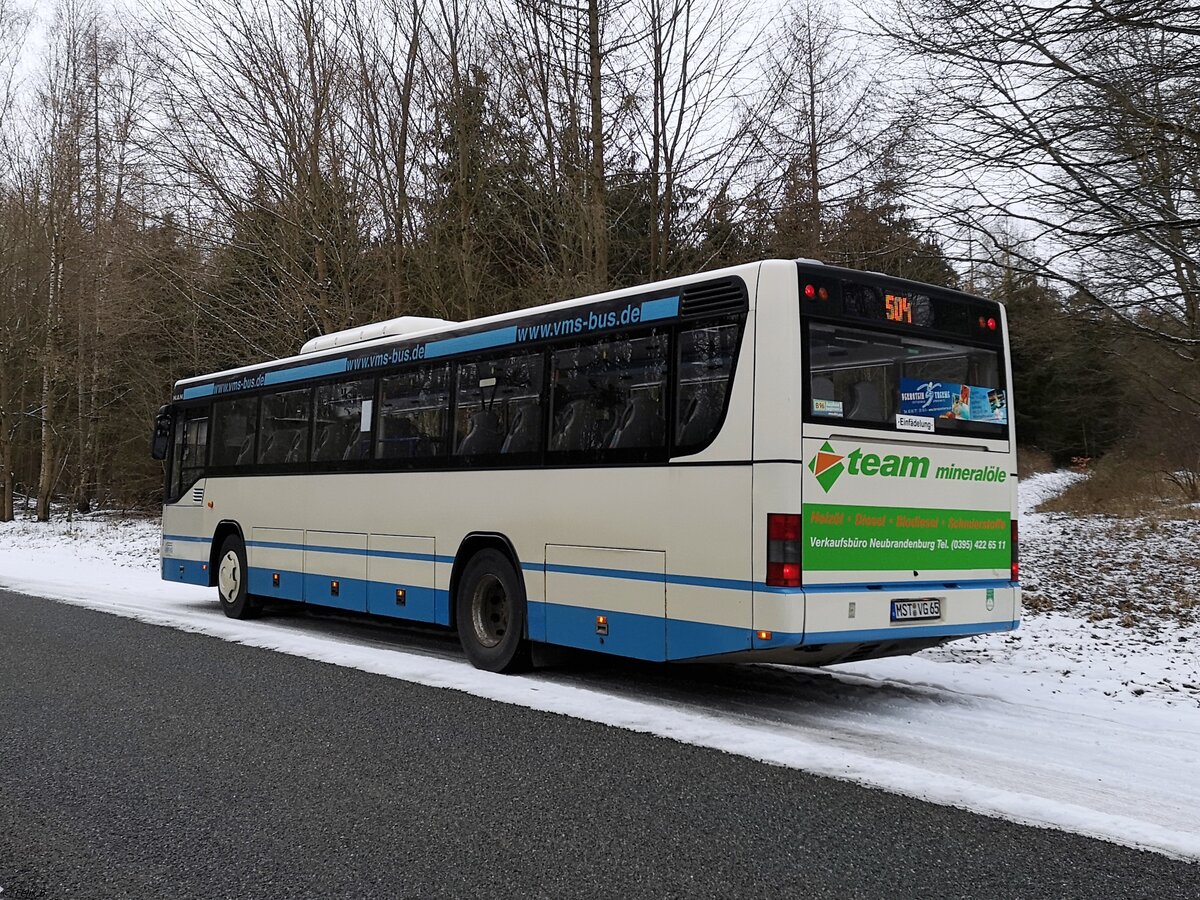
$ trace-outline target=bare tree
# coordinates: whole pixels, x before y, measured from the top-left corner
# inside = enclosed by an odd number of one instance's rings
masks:
[[[420,55],[425,29],[422,22],[429,7],[429,0],[385,0],[377,4],[364,4],[359,0],[346,0],[340,12],[345,21],[353,69],[354,114],[344,115],[360,146],[361,183],[370,200],[366,225],[379,245],[385,248],[385,287],[390,304],[386,314],[397,315],[406,309],[405,257],[417,227],[412,211],[412,177],[417,155],[420,91]]]
[[[875,18],[876,27],[909,52],[919,71],[918,100],[923,104],[945,192],[931,197],[948,220],[968,230],[1018,271],[1044,277],[1106,309],[1135,330],[1169,342],[1192,360],[1200,347],[1200,179],[1200,8],[1190,2],[1058,0],[1032,5],[1004,0],[965,3],[958,0],[898,0],[893,9]]]
[[[881,84],[859,39],[841,24],[836,14],[821,0],[798,0],[787,12],[772,40],[763,69],[768,92],[751,114],[754,125],[748,132],[757,145],[761,167],[759,194],[773,214],[775,232],[790,253],[819,257],[826,255],[823,222],[869,191],[884,159],[894,151],[900,129],[892,115],[881,109]]]
[[[650,96],[637,120],[645,137],[652,212],[648,245],[650,263],[646,274],[655,279],[669,274],[678,248],[696,236],[685,232],[684,190],[707,199],[717,199],[743,174],[747,160],[744,148],[748,123],[734,115],[738,84],[753,61],[754,32],[746,34],[747,3],[736,0],[643,0],[642,14],[646,23],[646,72],[650,85]],[[689,217],[693,230],[702,213]]]
[[[225,239],[271,273],[246,285],[256,296],[209,296],[211,320],[237,315],[250,345],[260,353],[274,352],[310,335],[344,327],[354,321],[353,284],[360,247],[358,162],[350,160],[357,146],[342,114],[350,109],[351,82],[344,53],[346,22],[334,14],[333,0],[284,0],[263,4],[242,0],[195,0],[184,14],[173,6],[156,20],[165,41],[159,52],[167,125],[156,137],[158,152],[176,179],[174,188],[211,212]]]
[[[0,318],[0,522],[10,521],[14,514],[15,475],[14,462],[17,438],[25,422],[24,402],[31,373],[27,360],[32,334],[32,304],[28,291],[24,290],[21,279],[23,240],[21,207],[11,190],[17,139],[13,131],[12,113],[14,104],[15,72],[30,21],[28,15],[8,0],[0,0],[0,186]]]

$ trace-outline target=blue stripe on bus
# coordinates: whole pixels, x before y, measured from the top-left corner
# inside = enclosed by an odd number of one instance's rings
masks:
[[[640,321],[643,322],[675,317],[678,313],[679,296],[644,301],[640,307]]]
[[[272,385],[286,383],[329,375],[342,373],[346,371],[347,362],[345,358],[331,360],[280,370],[265,372],[264,385]]]
[[[212,540],[208,537],[185,535],[176,535],[164,534],[163,539],[167,541],[193,542],[208,543]]]
[[[536,332],[540,325],[507,326],[475,333],[434,340],[412,347],[414,351],[423,351],[420,358],[432,359],[517,344],[519,331]],[[268,370],[263,373],[263,385],[278,385],[350,371],[350,356],[336,358],[285,369]],[[644,301],[639,306],[639,322],[657,321],[677,317],[681,300],[678,295]],[[182,400],[211,396],[217,391],[215,382],[184,387],[182,391]],[[574,308],[561,311],[567,316],[576,315]]]
[[[983,579],[954,581],[872,582],[809,584],[798,587],[774,587],[752,581],[670,573],[663,574],[651,572],[523,561],[520,565],[523,570],[536,573],[549,572],[647,582],[663,581],[667,583],[734,591],[793,595],[831,593],[911,592],[917,590],[1013,589],[1020,585],[1005,579]],[[249,541],[246,546],[300,552],[304,551],[419,561],[450,565],[456,561],[453,556],[382,550],[372,550],[268,541]],[[165,540],[179,541],[208,542],[208,538],[179,535],[164,535]]]
[[[802,642],[806,645],[892,641],[919,638],[966,636],[976,634],[1016,630],[1019,626],[1019,620],[1007,620],[996,622],[985,622],[939,625],[895,625],[890,628],[806,633]]]
[[[246,546],[255,548],[283,550],[287,551],[323,553],[431,562],[449,564],[454,562],[454,557],[429,554],[385,550],[350,548],[320,545],[309,545],[297,543],[266,541],[247,541]]]
[[[442,357],[458,353],[476,351],[516,343],[517,337],[516,325],[473,334],[433,341],[426,343],[424,357],[428,359]]]
[[[802,593],[802,588],[777,588],[759,584],[752,581],[666,573],[667,574],[640,571],[556,564],[545,564],[537,562],[521,562],[522,569],[533,572],[548,572],[648,582],[658,582],[741,591],[757,591],[773,593]]]

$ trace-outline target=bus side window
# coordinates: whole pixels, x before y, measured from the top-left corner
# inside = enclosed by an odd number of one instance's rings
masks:
[[[311,406],[309,389],[299,389],[264,396],[261,401],[257,456],[260,464],[294,464],[306,462]]]
[[[683,330],[679,336],[678,397],[675,442],[677,447],[693,453],[711,443],[724,416],[738,338],[738,324],[714,324]]]
[[[254,442],[258,412],[258,398],[251,397],[217,402],[213,404],[212,421],[212,451],[211,464],[215,467],[226,467],[252,464],[254,454]]]
[[[665,447],[666,412],[667,337],[663,330],[656,329],[648,334],[597,342],[555,352],[553,377],[554,403],[550,450],[554,452],[583,453],[593,457],[604,457],[611,451],[649,451]]]
[[[443,364],[426,368],[414,369],[381,380],[379,420],[376,442],[378,459],[429,460],[443,455],[449,407],[449,364]]]
[[[326,462],[363,459],[369,456],[371,436],[371,409],[375,381],[369,380],[327,383],[317,387],[315,404],[312,458],[313,462]]]
[[[539,353],[477,362],[459,363],[455,409],[455,456],[474,456],[537,452],[541,447],[543,355]]]

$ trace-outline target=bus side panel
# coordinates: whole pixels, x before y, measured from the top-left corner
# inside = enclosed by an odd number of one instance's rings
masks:
[[[434,538],[375,534],[370,534],[368,540],[367,576],[368,582],[367,606],[369,613],[437,623],[439,609],[446,608],[442,620],[448,622],[448,591],[435,589],[437,564]]]
[[[665,512],[669,524],[667,604],[667,658],[674,660],[717,655],[751,648],[752,608],[750,585],[750,492],[753,473],[748,465],[716,466],[710,468],[682,467],[672,470],[667,488],[668,496],[675,498]]]
[[[307,602],[358,612],[367,611],[367,534],[310,530],[305,533],[304,568],[304,595]]]
[[[758,320],[755,350],[756,387],[754,425],[753,539],[754,649],[766,649],[801,642],[806,622],[805,596],[800,588],[766,587],[767,515],[801,513],[801,489],[800,466],[802,458],[801,404],[802,373],[797,271],[794,263],[764,263],[756,312]]]
[[[304,531],[299,529],[286,529],[254,527],[247,545],[248,559],[250,570],[247,582],[249,593],[265,597],[301,601],[305,600],[304,587]]]
[[[666,552],[547,544],[545,548],[545,638],[552,643],[653,661],[664,661],[666,645]]]
[[[178,503],[165,506],[162,513],[163,535],[160,551],[161,575],[164,580],[209,586],[209,576],[207,569],[211,546],[211,532],[207,531],[202,502],[194,497],[203,497],[204,481],[197,483],[196,491],[188,491]]]
[[[753,525],[756,547],[763,548],[754,558],[754,649],[768,649],[801,642],[805,631],[807,612],[805,595],[801,587],[768,587],[766,581],[767,515],[771,513],[799,513],[800,481],[800,466],[788,463],[757,463],[754,468],[754,489],[755,515]],[[763,638],[762,632],[770,632],[770,638]]]

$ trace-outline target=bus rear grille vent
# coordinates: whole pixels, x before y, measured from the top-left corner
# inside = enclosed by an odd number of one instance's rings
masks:
[[[196,486],[192,492],[192,501],[195,503],[202,503],[204,498],[204,486]]]
[[[680,311],[681,316],[689,318],[725,315],[745,311],[748,305],[747,293],[744,282],[739,278],[729,278],[687,286],[681,294]]]

